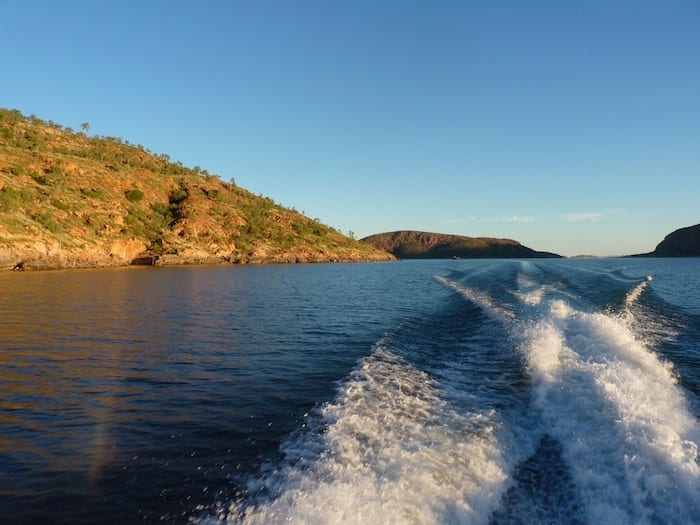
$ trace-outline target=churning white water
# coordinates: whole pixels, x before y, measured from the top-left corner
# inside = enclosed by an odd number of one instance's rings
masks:
[[[269,465],[258,475],[248,480],[245,496],[222,504],[217,514],[201,520],[252,524],[287,523],[537,523],[690,523],[700,521],[700,467],[697,460],[700,428],[672,364],[661,357],[637,327],[644,321],[634,310],[652,282],[651,277],[615,286],[629,286],[618,304],[591,304],[575,289],[526,262],[515,273],[490,286],[507,286],[506,294],[495,295],[487,286],[471,287],[468,278],[435,276],[436,282],[478,308],[489,322],[499,325],[503,336],[487,339],[483,344],[518,354],[525,383],[511,386],[526,401],[518,416],[496,409],[487,397],[495,392],[459,392],[460,376],[479,373],[478,368],[445,359],[441,375],[405,359],[405,343],[386,336],[371,352],[340,385],[334,400],[317,408],[300,430],[283,443],[284,461]],[[451,320],[455,323],[484,323],[472,317]],[[469,397],[470,403],[455,403],[455,393]],[[440,340],[449,340],[445,331],[434,334]],[[545,497],[550,489],[558,498]]]
[[[510,465],[498,437],[501,424],[495,411],[459,413],[442,398],[433,380],[425,373],[409,365],[380,342],[372,355],[364,359],[341,388],[335,401],[322,407],[312,429],[288,440],[284,446],[287,457],[284,464],[250,482],[249,492],[263,495],[248,502],[238,502],[221,511],[218,519],[247,523],[447,523],[487,523],[490,513],[497,507],[507,483]]]

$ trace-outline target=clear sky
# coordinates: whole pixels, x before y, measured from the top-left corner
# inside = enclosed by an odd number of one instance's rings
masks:
[[[670,230],[700,223],[700,1],[434,1],[174,0],[0,0],[0,105],[79,129],[82,122],[90,123],[90,134],[117,136],[192,166],[197,166],[356,236],[400,229],[513,238],[532,248],[561,253],[607,255],[650,251]]]

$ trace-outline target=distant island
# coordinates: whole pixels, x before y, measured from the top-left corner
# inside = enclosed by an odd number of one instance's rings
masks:
[[[158,155],[119,138],[88,136],[89,124],[84,122],[80,132],[12,110],[0,109],[0,269],[23,269],[112,266],[135,264],[269,263],[370,261],[394,259],[392,255],[356,240],[295,210],[284,207],[269,198],[255,195],[231,182],[225,182],[200,167],[188,168],[164,155]]]
[[[634,257],[700,257],[700,224],[697,225],[681,228],[674,231],[667,235],[657,246],[653,252],[642,254],[634,255]]]
[[[536,251],[521,244],[515,240],[494,238],[472,237],[407,230],[375,234],[361,240],[370,244],[380,250],[388,251],[398,258],[405,259],[448,258],[561,258],[558,254],[546,252]]]

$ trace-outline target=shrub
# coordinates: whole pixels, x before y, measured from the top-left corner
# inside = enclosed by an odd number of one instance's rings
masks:
[[[170,195],[169,200],[171,204],[178,204],[185,200],[189,195],[187,191],[183,189],[176,189],[171,191]]]
[[[153,215],[143,210],[132,207],[125,216],[125,221],[128,227],[125,232],[143,238],[153,241],[161,237],[162,233],[169,225],[171,220],[169,216],[161,215],[157,214]]]
[[[169,212],[173,218],[178,220],[180,219],[187,218],[188,214],[185,205],[185,200],[190,196],[186,189],[176,189],[171,192],[169,198]]]
[[[19,176],[22,175],[26,175],[27,173],[27,168],[25,164],[19,164],[21,165],[14,166],[9,169],[9,172],[13,175]]]
[[[35,202],[39,199],[40,193],[35,187],[23,187],[20,193],[20,196],[22,201],[27,204],[31,204]]]
[[[82,194],[87,197],[96,198],[101,198],[103,195],[103,190],[101,189],[81,188],[81,194]]]
[[[56,185],[60,184],[63,178],[63,171],[59,166],[55,166],[50,170],[45,172],[43,176],[43,184],[52,185]],[[39,183],[39,180],[35,178]]]
[[[20,192],[12,188],[6,187],[0,190],[0,212],[9,212],[14,210],[17,206],[18,201],[21,196]]]
[[[126,198],[131,202],[137,202],[141,201],[144,197],[144,193],[141,191],[137,189],[131,189],[124,192]]]
[[[151,209],[156,213],[163,216],[167,216],[169,213],[169,208],[168,204],[162,203],[156,203],[152,204]]]
[[[61,227],[54,221],[53,215],[49,212],[44,212],[34,216],[34,219],[48,230],[53,233],[58,233],[61,231]]]
[[[69,206],[65,203],[57,199],[51,200],[51,204],[58,209],[62,210],[63,211],[67,211],[69,210]]]

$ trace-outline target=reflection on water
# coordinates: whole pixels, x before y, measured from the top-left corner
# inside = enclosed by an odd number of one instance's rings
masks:
[[[265,500],[263,473],[280,471],[281,445],[307,463],[318,439],[338,447],[340,462],[312,463],[306,474],[293,468],[281,476],[282,488],[325,480],[312,477],[327,466],[346,473],[345,444],[360,444],[357,467],[371,484],[339,485],[338,497],[372,495],[382,518],[387,512],[372,490],[374,474],[385,472],[397,499],[412,506],[419,495],[430,509],[438,499],[425,485],[445,476],[419,478],[414,468],[454,465],[454,448],[474,445],[487,453],[492,441],[441,440],[459,434],[469,412],[499,415],[494,421],[529,439],[529,427],[545,431],[562,446],[544,446],[569,463],[572,484],[590,460],[603,471],[613,465],[604,458],[609,443],[617,443],[629,458],[646,457],[640,480],[653,471],[654,460],[617,438],[634,434],[606,433],[621,412],[606,412],[609,403],[579,388],[590,381],[565,381],[537,400],[556,417],[538,421],[527,403],[530,384],[517,353],[531,346],[513,343],[536,331],[538,314],[561,328],[567,345],[537,343],[532,348],[551,349],[535,356],[567,355],[569,346],[585,351],[618,349],[605,334],[632,334],[673,363],[683,389],[698,395],[697,315],[698,297],[687,284],[697,281],[697,261],[604,260],[596,261],[420,261],[379,264],[120,269],[0,273],[0,523],[185,523],[192,517],[211,514],[219,503],[226,507],[250,486]],[[436,391],[426,413],[435,415],[435,436],[409,424],[419,412],[403,410],[405,375],[361,373],[354,365],[379,345],[384,345]],[[571,461],[566,429],[582,426],[583,415],[601,423],[593,453]],[[571,377],[585,378],[588,371],[602,370],[626,390],[638,384],[634,370],[582,360],[570,368]],[[515,506],[502,516],[529,517],[528,476],[516,477],[525,487],[511,495],[526,502],[523,513]],[[684,516],[673,509],[690,508],[661,498],[655,516]],[[308,499],[306,490],[294,501],[312,503],[313,514],[327,512],[328,498]],[[643,379],[641,392],[677,391],[657,379]],[[500,451],[499,469],[514,467],[517,447]],[[551,316],[547,293],[576,313]],[[403,465],[415,491],[407,491],[391,466]],[[377,387],[381,377],[399,388],[394,399]],[[367,450],[361,437],[371,422],[379,423]],[[554,473],[548,458],[524,464]],[[425,451],[436,461],[395,463],[396,458],[422,458]],[[683,413],[673,409],[660,414],[663,428],[676,428],[666,414]],[[478,487],[484,468],[466,469]],[[472,452],[464,448],[463,466],[475,465]],[[449,485],[462,495],[464,476]],[[519,317],[527,330],[512,332]],[[618,309],[630,309],[622,326]],[[312,424],[324,412],[326,427]],[[643,396],[621,396],[635,405]],[[655,394],[651,412],[665,395]],[[666,367],[653,377],[669,378]],[[638,343],[627,347],[646,352]],[[620,329],[604,332],[610,323]]]
[[[6,476],[2,484],[20,495],[34,495],[46,491],[49,502],[52,493],[73,492],[81,499],[100,483],[104,468],[116,461],[126,461],[120,454],[120,434],[126,426],[143,424],[143,446],[147,441],[149,421],[158,420],[161,409],[155,401],[160,395],[177,399],[177,391],[167,386],[188,382],[196,350],[174,351],[173,344],[186,344],[186,332],[224,333],[223,327],[210,326],[224,317],[215,313],[222,305],[211,298],[203,308],[202,298],[192,272],[164,273],[157,280],[147,271],[130,269],[113,271],[30,273],[22,275],[22,279],[4,279],[1,317],[3,338],[0,359],[3,378],[0,401],[0,455]],[[228,300],[227,307],[235,309],[236,302]]]
[[[281,438],[295,428],[304,411],[333,393],[334,385],[392,322],[387,312],[397,306],[377,295],[391,268],[380,265],[330,265],[286,267],[137,268],[0,274],[0,522],[31,522],[51,520],[58,523],[182,520],[199,504],[211,504],[216,494],[235,491],[237,477],[258,467],[261,457],[274,455]]]

